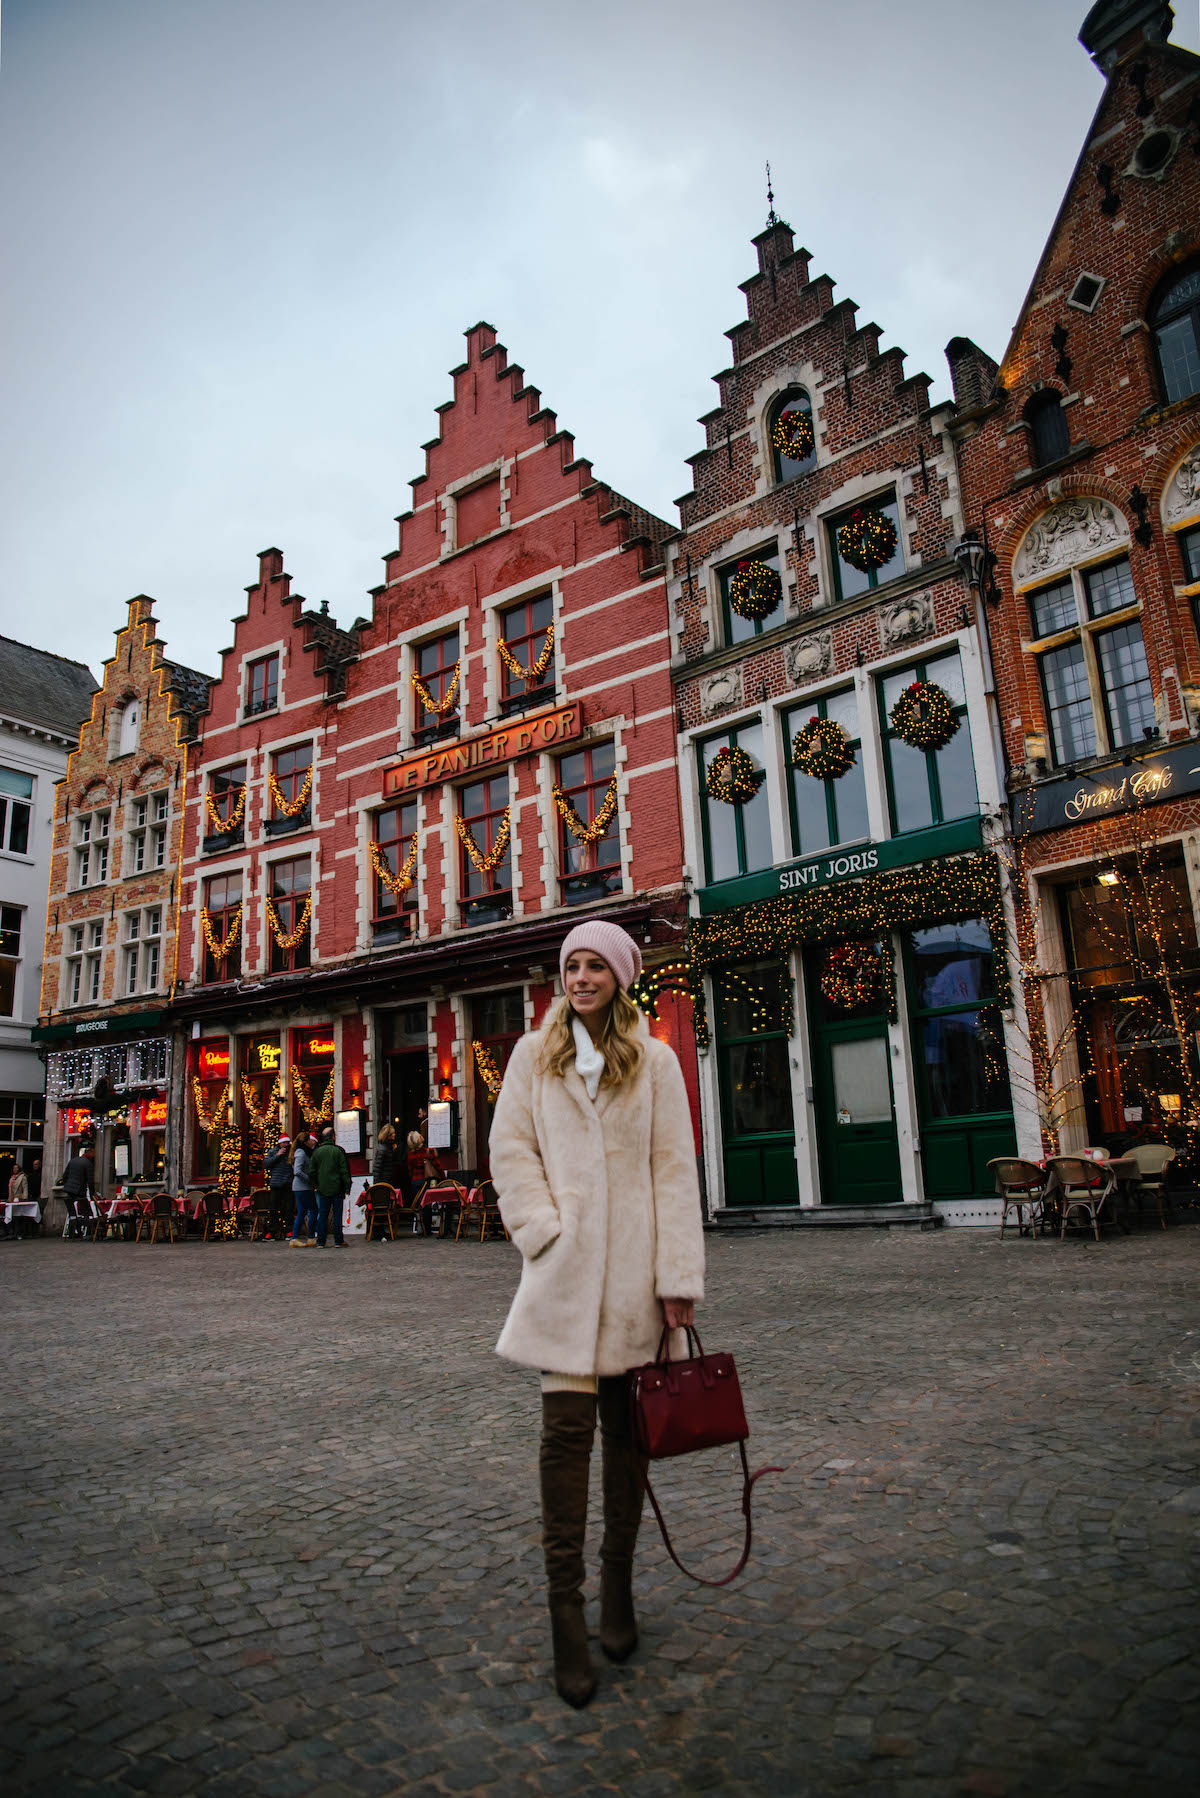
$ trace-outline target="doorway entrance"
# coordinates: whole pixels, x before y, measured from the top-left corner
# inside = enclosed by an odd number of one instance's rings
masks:
[[[790,1069],[792,987],[785,963],[766,960],[718,969],[714,975],[719,1079],[721,1100],[725,1201],[727,1207],[796,1205],[799,1201]]]
[[[472,1038],[471,1045],[475,1134],[475,1165],[480,1181],[489,1177],[488,1143],[495,1103],[506,1066],[513,1049],[525,1032],[524,992],[518,988],[501,992],[477,995],[471,999]]]
[[[878,942],[820,946],[806,957],[813,1062],[814,1096],[823,1205],[877,1205],[901,1203],[902,1191],[880,947]]]
[[[416,1127],[419,1111],[428,1108],[430,1092],[428,1025],[427,1006],[423,1003],[379,1014],[379,1031],[382,1042],[382,1114],[377,1122],[376,1130],[389,1121],[395,1130],[399,1152],[405,1154],[408,1133]]]

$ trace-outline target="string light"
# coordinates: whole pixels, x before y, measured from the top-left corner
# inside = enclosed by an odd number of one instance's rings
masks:
[[[269,773],[268,786],[271,799],[276,812],[286,817],[297,817],[307,806],[311,794],[313,781],[313,768],[310,762],[295,800],[289,801],[285,800],[274,770]]]
[[[372,867],[378,879],[396,897],[408,892],[413,885],[418,849],[419,836],[414,833],[407,857],[397,873],[393,874],[387,862],[385,854],[376,841],[369,842],[369,854]]]
[[[709,796],[724,803],[738,805],[745,804],[756,795],[765,777],[765,772],[755,767],[748,753],[740,747],[726,745],[718,751],[709,766],[706,778],[706,788]]]
[[[551,622],[547,627],[544,646],[536,661],[527,669],[516,661],[505,639],[501,637],[498,642],[498,648],[501,659],[513,678],[522,682],[536,685],[546,673],[553,655],[555,636],[555,625]]]
[[[335,1073],[331,1071],[323,1099],[319,1108],[314,1105],[306,1077],[297,1065],[293,1063],[290,1068],[290,1083],[306,1124],[310,1126],[332,1121],[335,1078]]]
[[[861,1008],[871,1003],[878,994],[880,982],[880,963],[878,946],[873,943],[837,945],[827,952],[820,980],[821,991],[827,1000],[838,1009],[849,1011]]]
[[[228,1124],[223,1130],[218,1160],[217,1186],[229,1203],[230,1209],[222,1214],[214,1221],[213,1230],[215,1235],[229,1240],[238,1235],[238,1218],[236,1204],[239,1195],[241,1156],[241,1139],[239,1129]]]
[[[455,824],[458,835],[476,871],[480,873],[488,873],[497,868],[504,859],[508,846],[511,827],[511,804],[505,809],[490,852],[486,856],[481,852],[468,823],[460,814],[455,813]]]
[[[890,519],[875,508],[857,508],[837,531],[837,543],[840,557],[851,566],[864,573],[871,573],[890,561],[897,548],[897,532]]]
[[[212,790],[205,793],[205,808],[208,822],[213,834],[228,834],[237,830],[242,824],[246,802],[247,786],[244,781],[239,789],[236,803],[228,819],[223,819],[218,811]]]
[[[815,446],[814,428],[810,414],[801,410],[790,409],[783,412],[773,428],[772,442],[775,449],[790,460],[803,462],[812,454]]]
[[[943,688],[928,680],[911,682],[902,692],[889,713],[890,728],[904,741],[915,747],[935,750],[944,746],[958,731],[960,723],[950,696]]]
[[[478,1041],[472,1041],[472,1049],[477,1069],[493,1102],[497,1098],[501,1089],[503,1077],[491,1053],[484,1044]]]
[[[815,779],[841,778],[854,764],[855,755],[846,732],[836,720],[813,716],[793,739],[792,762],[797,769]]]
[[[223,940],[218,941],[215,934],[207,907],[202,908],[200,918],[205,941],[209,952],[216,962],[223,962],[237,944],[241,931],[244,907],[239,905]]]
[[[277,1075],[261,1110],[257,1107],[254,1084],[250,1077],[243,1075],[240,1082],[242,1095],[248,1114],[255,1126],[261,1130],[266,1128],[271,1110],[275,1109],[277,1120],[278,1114],[278,1106],[282,1098],[281,1076]]]
[[[206,1113],[204,1107],[204,1085],[197,1076],[192,1081],[194,1103],[198,1124],[205,1135],[213,1135],[223,1126],[226,1110],[231,1098],[231,1090],[228,1080],[223,1086],[211,1112]]]
[[[782,596],[782,584],[777,570],[758,560],[742,560],[729,583],[728,592],[730,606],[740,616],[749,620],[761,620],[773,613],[780,603]]]
[[[308,930],[311,917],[313,899],[311,890],[305,898],[298,923],[292,932],[286,934],[273,899],[269,895],[266,900],[266,917],[273,936],[280,949],[289,951],[299,944]]]
[[[552,789],[553,799],[560,815],[571,834],[579,842],[590,845],[598,841],[606,832],[617,809],[617,777],[614,773],[600,808],[591,824],[586,826],[578,815],[570,799],[557,783]]]
[[[688,997],[692,1002],[694,1033],[697,1047],[708,1048],[709,1036],[702,977],[688,960],[675,960],[644,971],[628,990],[631,998],[647,1016],[657,1022],[659,997],[665,991]]]
[[[425,711],[441,716],[453,709],[457,694],[460,680],[461,656],[455,664],[452,677],[445,694],[441,700],[435,700],[426,684],[419,674],[415,672],[410,677],[411,685]]]

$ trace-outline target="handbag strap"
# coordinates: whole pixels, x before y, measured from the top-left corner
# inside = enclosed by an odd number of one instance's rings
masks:
[[[645,1480],[645,1489],[649,1497],[664,1543],[671,1558],[684,1575],[706,1587],[722,1587],[731,1583],[743,1570],[750,1556],[752,1537],[752,1487],[759,1478],[768,1473],[783,1473],[783,1467],[765,1466],[750,1474],[744,1440],[738,1442],[743,1472],[742,1510],[745,1518],[744,1542],[741,1555],[733,1569],[721,1579],[708,1579],[694,1573],[683,1565],[675,1551],[660,1507],[647,1476]]]

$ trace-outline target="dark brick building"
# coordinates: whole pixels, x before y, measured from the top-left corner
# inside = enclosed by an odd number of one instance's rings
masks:
[[[984,545],[979,565],[1009,777],[1012,829],[1007,854],[1016,878],[1027,1019],[1013,1077],[1033,1102],[1022,1145],[1121,1146],[1139,1134],[1183,1130],[1196,1105],[1196,923],[1200,892],[1200,660],[1196,608],[1200,574],[1200,59],[1168,43],[1173,11],[1160,0],[1107,0],[1089,13],[1080,37],[1104,76],[1104,91],[1000,366],[963,339],[950,344],[964,517]]]

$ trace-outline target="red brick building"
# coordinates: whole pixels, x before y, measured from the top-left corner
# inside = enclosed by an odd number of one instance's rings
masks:
[[[675,730],[661,547],[669,527],[599,482],[487,324],[474,326],[420,476],[368,620],[342,633],[292,595],[279,551],[268,551],[235,632],[190,771],[183,871],[185,924],[176,1010],[190,1028],[191,1105],[181,1171],[187,1180],[214,1176],[218,1112],[232,1104],[247,1169],[266,1114],[295,1128],[302,1115],[363,1110],[369,1146],[385,1119],[406,1131],[431,1099],[450,1102],[448,1163],[484,1169],[491,1094],[514,1040],[541,1015],[553,994],[559,941],[573,920],[589,911],[615,919],[639,936],[648,964],[672,959],[684,930]],[[655,1027],[676,1040],[694,1093],[695,1059],[678,1030],[680,997],[663,993]]]
[[[863,322],[773,216],[755,242],[757,270],[742,286],[748,316],[730,332],[732,364],[716,376],[720,404],[703,419],[707,445],[691,459],[695,487],[680,501],[683,529],[667,549],[686,863],[696,896],[690,941],[707,994],[713,1041],[701,1073],[708,1202],[717,1215],[793,1208],[798,1220],[826,1218],[973,1219],[992,1184],[986,1160],[1013,1149],[1013,1121],[1005,1070],[1005,934],[999,865],[983,829],[1002,801],[989,667],[977,632],[976,606],[954,559],[962,521],[948,406],[930,407],[927,376],[906,375],[902,350],[880,348],[880,326]],[[908,741],[898,703],[921,681],[944,713],[938,743]]]
[[[1106,0],[1090,12],[1080,36],[1105,78],[1104,92],[999,369],[964,339],[949,346],[959,407],[955,423],[966,521],[977,533],[1012,803],[1011,859],[1020,901],[1028,1025],[1013,1076],[1025,1093],[1022,1146],[1120,1146],[1141,1134],[1184,1129],[1197,1104],[1195,972],[1200,881],[1200,659],[1196,607],[1200,569],[1200,59],[1168,43],[1172,9],[1158,0]]]
[[[172,1041],[166,1008],[176,975],[180,887],[178,875],[187,759],[198,716],[206,705],[211,679],[166,658],[148,597],[131,599],[127,617],[56,795],[40,1019],[33,1039],[46,1047],[47,1097],[43,1192],[47,1194],[77,1142],[94,1142],[98,1189],[109,1194],[117,1180],[163,1178],[172,1113]]]

